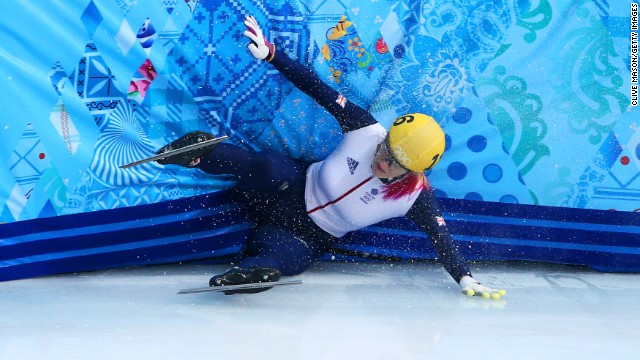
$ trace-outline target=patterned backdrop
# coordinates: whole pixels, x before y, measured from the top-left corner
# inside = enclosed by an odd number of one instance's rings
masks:
[[[242,20],[246,14],[254,14],[275,46],[313,68],[325,81],[368,110],[385,126],[402,113],[420,111],[435,115],[447,134],[447,151],[440,165],[428,175],[440,197],[509,203],[640,212],[640,135],[637,110],[630,101],[629,1],[590,0],[562,1],[470,0],[284,0],[77,0],[51,2],[23,1],[4,4],[0,22],[4,45],[0,46],[0,88],[3,113],[0,117],[0,223],[156,203],[228,188],[233,180],[151,163],[123,170],[119,165],[151,155],[157,148],[189,131],[199,129],[231,136],[230,142],[255,150],[274,149],[304,159],[322,159],[341,138],[339,126],[328,114],[282,78],[271,66],[254,60],[246,50]]]

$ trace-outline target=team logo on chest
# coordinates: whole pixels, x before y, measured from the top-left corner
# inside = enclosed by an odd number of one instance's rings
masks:
[[[379,194],[379,190],[376,188],[374,188],[369,191],[365,192],[364,196],[360,197],[360,200],[366,204],[368,204],[374,200],[375,200],[378,194]]]
[[[349,168],[351,175],[354,175],[356,169],[359,164],[359,162],[350,157],[347,157],[347,164]]]

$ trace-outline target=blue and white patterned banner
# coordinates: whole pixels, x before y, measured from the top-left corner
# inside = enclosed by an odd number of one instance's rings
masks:
[[[158,147],[189,131],[199,129],[231,136],[231,142],[256,150],[273,149],[306,159],[320,159],[328,153],[341,137],[334,119],[286,81],[268,65],[257,62],[246,52],[242,20],[247,13],[255,15],[277,47],[308,65],[351,100],[369,109],[386,126],[399,114],[417,110],[435,115],[447,133],[447,154],[429,176],[440,197],[485,201],[591,209],[612,209],[629,212],[640,210],[640,135],[637,108],[631,105],[630,2],[614,3],[598,0],[573,2],[450,0],[341,1],[141,0],[81,0],[70,2],[13,2],[4,6],[0,21],[4,34],[0,57],[0,81],[3,115],[0,119],[0,222],[9,222],[149,204],[227,189],[232,183],[226,178],[213,178],[197,172],[150,164],[123,170],[118,165],[153,154]]]

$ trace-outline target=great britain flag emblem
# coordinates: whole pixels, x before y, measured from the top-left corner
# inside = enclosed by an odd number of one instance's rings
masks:
[[[340,105],[343,109],[346,106],[347,100],[343,95],[339,94],[337,100],[336,98],[336,103]]]

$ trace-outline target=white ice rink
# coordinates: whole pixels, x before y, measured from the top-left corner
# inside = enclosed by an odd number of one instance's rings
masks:
[[[298,278],[305,284],[279,287],[260,294],[226,296],[221,293],[176,295],[181,288],[205,286],[210,276],[226,269],[223,265],[180,265],[116,270],[49,277],[0,283],[0,359],[12,360],[27,359],[119,359],[489,359],[536,359],[640,359],[640,274],[606,274],[578,268],[552,265],[482,263],[473,266],[474,275],[486,284],[508,290],[508,295],[501,301],[465,297],[437,263],[403,264],[353,264],[320,262]]]

